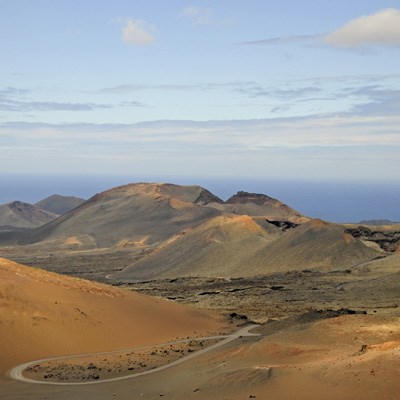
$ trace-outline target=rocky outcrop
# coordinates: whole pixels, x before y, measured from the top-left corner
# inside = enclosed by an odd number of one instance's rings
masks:
[[[245,204],[251,202],[259,205],[263,205],[266,202],[275,201],[279,201],[266,195],[262,194],[251,193],[243,191],[239,191],[234,195],[229,198],[226,202],[226,204]]]
[[[198,197],[194,202],[196,204],[202,205],[206,205],[210,203],[216,203],[220,204],[225,203],[220,198],[213,194],[209,191],[205,189],[203,189]]]
[[[293,229],[299,226],[299,224],[293,223],[289,221],[275,221],[266,219],[267,222],[281,229],[282,232],[284,232],[289,229]]]
[[[384,231],[371,230],[370,228],[363,226],[359,226],[356,228],[349,228],[344,231],[349,234],[358,239],[376,243],[379,247],[385,251],[390,252],[395,252],[399,248],[400,244],[400,231],[382,232]]]
[[[263,194],[251,193],[243,191],[239,191],[225,202],[221,204],[211,203],[210,206],[211,206],[225,212],[240,215],[248,215],[252,217],[260,217],[267,218],[274,221],[290,221],[296,223],[303,223],[309,220],[309,219],[291,207],[278,200]]]

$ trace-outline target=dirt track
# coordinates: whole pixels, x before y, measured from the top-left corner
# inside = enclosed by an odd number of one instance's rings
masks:
[[[23,382],[33,384],[56,385],[87,385],[112,382],[140,377],[151,374],[157,373],[166,369],[184,362],[216,349],[241,337],[248,337],[259,336],[259,334],[249,333],[250,330],[258,326],[259,325],[250,325],[240,329],[236,332],[230,335],[196,338],[192,338],[181,341],[169,342],[164,344],[171,344],[194,341],[205,340],[223,339],[215,344],[193,353],[174,361],[156,368],[147,371],[106,379],[93,381],[79,382],[55,382],[31,379],[24,376],[24,371],[36,364],[40,364],[55,361],[60,361],[74,359],[83,357],[88,358],[92,356],[116,354],[113,352],[107,352],[79,355],[73,355],[65,357],[55,357],[31,361],[15,367],[9,372],[9,376],[13,379]],[[126,349],[118,351],[118,353],[129,351],[134,351],[139,349]],[[157,346],[151,346],[155,348]]]

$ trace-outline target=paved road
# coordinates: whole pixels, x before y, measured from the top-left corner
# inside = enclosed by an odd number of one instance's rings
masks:
[[[219,336],[214,336],[181,340],[172,342],[165,343],[162,345],[187,342],[195,340],[223,339],[223,340],[213,345],[200,350],[165,365],[139,373],[96,381],[82,382],[53,382],[34,380],[23,376],[23,371],[29,367],[41,363],[59,360],[64,360],[88,356],[93,356],[111,354],[138,350],[140,348],[123,350],[117,351],[87,354],[75,355],[49,358],[28,362],[15,367],[9,372],[9,376],[13,379],[32,384],[59,385],[82,385],[99,384],[109,382],[113,382],[121,380],[130,379],[141,376],[152,374],[166,369],[184,362],[189,359],[196,357],[213,350],[241,337],[254,336],[259,336],[259,334],[255,334],[248,332],[259,325],[250,325],[240,329],[231,335]],[[147,346],[145,347],[141,347],[140,349],[154,347],[156,346]]]

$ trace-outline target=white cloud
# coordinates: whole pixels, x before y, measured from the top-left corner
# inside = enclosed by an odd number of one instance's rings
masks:
[[[195,6],[189,6],[185,8],[184,8],[181,13],[182,16],[192,20],[194,23],[199,24],[209,24],[213,23],[214,19],[214,15],[212,10],[209,8],[203,8]]]
[[[310,148],[314,149],[352,147],[360,151],[360,146],[400,148],[400,132],[398,128],[400,121],[399,115],[379,115],[369,116],[344,113],[342,114],[320,115],[305,117],[282,118],[251,120],[193,121],[181,121],[171,120],[147,122],[132,124],[59,124],[19,123],[8,123],[0,124],[0,137],[4,146],[11,145],[18,139],[25,145],[60,144],[74,148],[96,145],[109,152],[113,148],[130,152],[136,146],[143,146],[135,150],[152,152],[160,150],[165,151],[174,151],[183,154],[189,151],[206,153],[217,150],[222,156],[229,152],[262,152],[267,148],[295,149]]]
[[[337,30],[327,35],[324,39],[325,43],[336,47],[349,48],[362,47],[372,45],[395,46],[400,46],[400,10],[392,8],[383,10],[371,15],[361,17],[353,20]]]
[[[154,36],[150,32],[152,29],[150,25],[144,21],[138,20],[128,19],[123,29],[123,41],[126,43],[135,45],[144,46],[152,44],[155,40]]]
[[[373,116],[341,114],[316,116],[305,118],[285,118],[262,120],[204,121],[158,121],[133,124],[67,124],[12,123],[0,124],[0,170],[6,171],[13,167],[13,172],[41,172],[51,170],[58,172],[78,173],[82,171],[102,173],[118,173],[129,170],[140,170],[150,174],[179,174],[215,176],[216,171],[232,176],[248,176],[278,179],[282,178],[299,179],[305,176],[311,179],[368,179],[386,177],[388,172],[400,169],[400,134],[399,129],[400,119],[399,115]],[[15,159],[23,160],[16,167]]]

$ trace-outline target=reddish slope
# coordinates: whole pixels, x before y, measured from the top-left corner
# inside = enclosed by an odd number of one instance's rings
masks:
[[[147,297],[139,294],[84,280],[64,276],[20,265],[0,258],[0,346],[1,350],[0,367],[1,372],[20,363],[43,357],[104,351],[135,347],[139,345],[162,343],[179,337],[196,336],[207,336],[208,332],[215,332],[220,330],[223,324],[219,318],[182,305]]]

